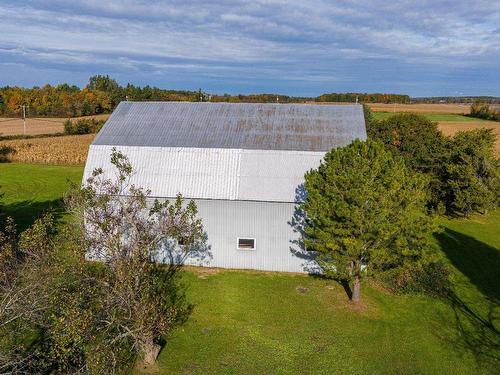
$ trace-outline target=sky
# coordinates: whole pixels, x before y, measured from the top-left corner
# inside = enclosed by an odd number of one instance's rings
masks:
[[[401,93],[417,96],[500,95],[500,0],[413,1],[399,0],[384,1],[268,0],[239,1],[235,0],[188,1],[100,0],[0,0],[0,86],[13,85],[28,87],[45,84],[69,83],[83,87],[91,75],[108,74],[122,84],[151,85],[169,89],[203,90],[214,93],[275,93],[303,96],[315,96],[327,92],[382,92]]]

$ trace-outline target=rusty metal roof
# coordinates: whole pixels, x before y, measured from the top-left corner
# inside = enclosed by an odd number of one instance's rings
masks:
[[[366,133],[362,105],[333,105],[226,103],[172,102],[121,102],[92,143],[96,145],[163,147],[179,147],[265,150],[324,151],[348,144],[355,139],[366,139]]]

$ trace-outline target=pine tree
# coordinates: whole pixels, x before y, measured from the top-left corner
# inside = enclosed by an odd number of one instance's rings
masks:
[[[380,142],[370,141],[364,142],[356,140],[351,145],[333,150],[327,153],[319,168],[308,172],[305,176],[306,199],[301,205],[306,217],[304,244],[308,250],[316,251],[318,255],[317,259],[325,276],[352,283],[351,300],[357,302],[360,298],[360,281],[366,275],[403,266],[408,262],[417,262],[430,256],[429,235],[434,226],[431,218],[426,215],[424,209],[428,178],[407,168],[402,158],[394,157]]]

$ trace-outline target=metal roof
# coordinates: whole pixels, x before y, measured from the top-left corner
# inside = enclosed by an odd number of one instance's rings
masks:
[[[185,198],[279,202],[296,202],[296,190],[302,183],[305,172],[318,166],[326,151],[332,148],[345,145],[357,138],[362,140],[367,139],[362,108],[358,105],[247,104],[212,103],[158,102],[122,102],[108,120],[90,148],[84,174],[84,180],[97,168],[102,168],[108,178],[115,178],[115,171],[110,162],[111,151],[114,146],[128,156],[134,169],[132,184],[151,190],[151,196],[173,198],[180,192]]]
[[[110,117],[93,142],[94,145],[144,146],[151,147],[180,147],[267,150],[327,151],[334,147],[346,145],[356,138],[365,139],[366,135],[362,105],[326,105],[243,103],[159,102],[121,102]]]

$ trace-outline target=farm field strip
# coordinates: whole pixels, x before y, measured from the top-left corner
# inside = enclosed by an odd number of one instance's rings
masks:
[[[26,139],[0,141],[0,160],[15,162],[33,163],[59,165],[59,164],[72,165],[83,165],[86,160],[89,146],[96,134],[87,134],[85,135],[76,135]]]
[[[470,113],[470,104],[396,104],[374,103],[366,103],[374,112],[412,112],[421,113],[444,114],[466,114]]]
[[[57,133],[61,133],[64,129],[63,124],[68,118],[30,118],[29,116],[26,120],[26,135],[36,135]],[[0,136],[17,135],[22,135],[24,130],[22,118],[6,118],[0,117]],[[104,114],[100,115],[70,118],[72,120],[76,120],[84,118],[89,118],[102,119],[106,120],[109,116],[108,114]]]
[[[459,114],[452,114],[430,113],[419,113],[432,121],[441,122],[446,122],[450,121],[457,122],[488,122],[488,121],[475,118]],[[393,115],[404,112],[373,112],[374,119],[381,120],[391,117]]]

